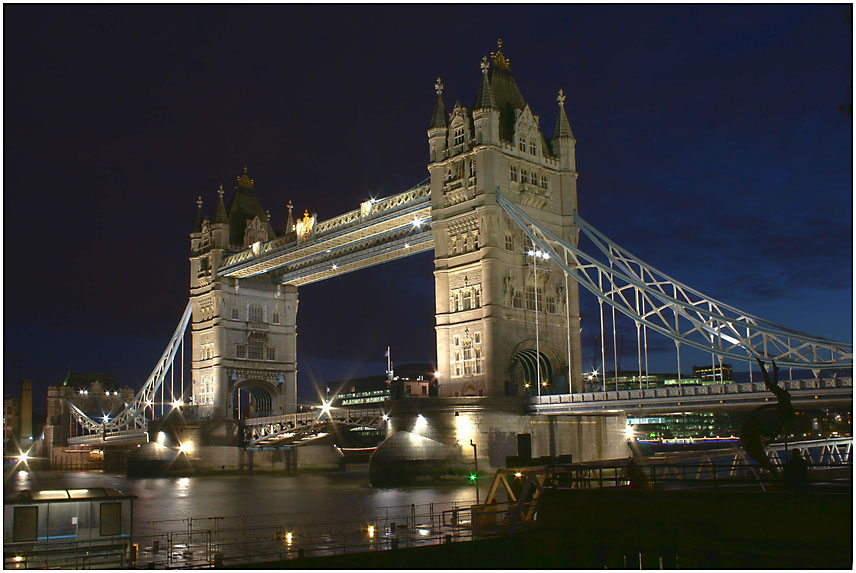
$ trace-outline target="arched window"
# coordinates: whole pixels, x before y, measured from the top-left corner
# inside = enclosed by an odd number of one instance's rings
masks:
[[[250,304],[248,308],[248,322],[255,322],[259,323],[264,322],[264,310],[262,305],[258,304]]]

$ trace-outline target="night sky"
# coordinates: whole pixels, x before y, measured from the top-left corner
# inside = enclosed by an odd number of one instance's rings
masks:
[[[777,323],[836,340],[852,341],[852,113],[852,26],[849,5],[816,5],[348,6],[33,6],[5,4],[4,15],[4,391],[16,395],[20,378],[33,378],[41,411],[45,386],[62,382],[68,370],[116,372],[122,382],[139,388],[159,357],[187,302],[189,239],[199,194],[212,218],[220,184],[228,200],[245,164],[276,230],[284,227],[287,200],[325,219],[356,208],[362,200],[401,192],[427,178],[427,130],[435,101],[434,80],[442,76],[447,110],[459,99],[469,107],[479,90],[481,57],[495,50],[498,36],[523,94],[551,138],[557,115],[557,89],[567,93],[566,111],[577,140],[580,213],[605,234],[657,268],[707,294]],[[314,382],[383,373],[387,344],[396,363],[435,361],[432,256],[428,253],[301,288],[298,321],[299,391],[308,399]],[[593,332],[599,329],[592,296],[583,293],[583,349],[586,366],[593,360]],[[675,371],[674,345],[664,340],[650,358],[652,371]],[[635,338],[625,341],[624,368],[635,367]],[[711,360],[682,358],[684,370]]]

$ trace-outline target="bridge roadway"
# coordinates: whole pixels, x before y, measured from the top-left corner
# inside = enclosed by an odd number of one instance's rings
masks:
[[[775,401],[775,397],[765,387],[764,382],[747,382],[704,385],[689,385],[658,388],[548,395],[530,398],[528,406],[531,412],[543,414],[580,414],[625,412],[630,413],[671,413],[753,409]],[[832,379],[832,378],[780,381],[779,385],[790,392],[795,407],[811,407],[852,406],[853,394],[852,377]]]
[[[247,443],[252,447],[271,447],[288,444],[293,445],[299,442],[317,438],[327,434],[335,423],[351,426],[381,428],[386,422],[383,410],[378,408],[364,409],[353,409],[333,408],[326,411],[303,412],[276,416],[246,419],[243,424],[249,433]]]
[[[553,415],[565,414],[620,413],[641,414],[747,410],[775,402],[774,397],[761,382],[702,385],[689,385],[658,388],[536,396],[529,399],[528,408],[530,413]],[[380,428],[386,423],[383,409],[353,409],[335,408],[325,412],[315,411],[277,416],[244,419],[248,445],[252,447],[272,447],[295,444],[326,435],[332,428],[332,423]],[[794,406],[825,408],[836,406],[852,406],[853,394],[852,377],[780,381],[780,385],[790,392]],[[139,430],[107,432],[106,438],[101,432],[68,438],[69,445],[85,445],[135,443],[147,441],[146,433]]]

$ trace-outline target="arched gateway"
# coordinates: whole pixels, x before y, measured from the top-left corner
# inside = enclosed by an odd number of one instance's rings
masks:
[[[521,94],[501,47],[481,64],[481,87],[470,109],[456,102],[450,114],[446,112],[441,79],[435,81],[436,103],[428,131],[430,185],[391,199],[406,207],[409,201],[418,208],[425,197],[425,210],[412,215],[417,226],[421,212],[430,217],[430,234],[423,232],[421,242],[401,242],[410,254],[434,248],[435,258],[437,360],[440,397],[505,396],[546,391],[558,380],[581,390],[578,286],[540,257],[527,238],[497,203],[497,189],[569,244],[576,244],[578,231],[572,220],[577,204],[574,137],[564,110],[564,96],[559,92],[557,119],[551,140],[543,134],[540,121]],[[271,415],[296,411],[296,335],[297,289],[300,266],[285,255],[267,267],[250,268],[274,250],[309,243],[330,226],[346,229],[387,206],[372,202],[364,203],[359,210],[319,224],[309,213],[295,224],[290,209],[286,227],[277,235],[259,201],[245,168],[227,208],[221,188],[214,220],[203,217],[200,198],[198,218],[191,237],[191,300],[193,304],[193,400],[203,417],[234,418],[236,389],[244,386],[263,389],[255,401],[269,400]],[[334,251],[327,273],[348,262],[348,245],[329,239]],[[538,368],[537,347],[565,350],[541,356],[545,372]],[[364,247],[372,265],[392,259]],[[547,375],[542,384],[531,384],[537,373]],[[244,384],[249,380],[261,381],[265,384]]]

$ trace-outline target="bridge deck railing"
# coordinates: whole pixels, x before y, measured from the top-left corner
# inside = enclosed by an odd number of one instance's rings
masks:
[[[613,400],[627,400],[646,399],[745,394],[770,394],[763,382],[726,382],[717,384],[699,385],[673,385],[662,387],[562,394],[555,394],[530,397],[529,403],[535,405],[596,402],[605,402]],[[799,391],[853,388],[852,377],[830,378],[781,381],[779,385],[790,392]]]

